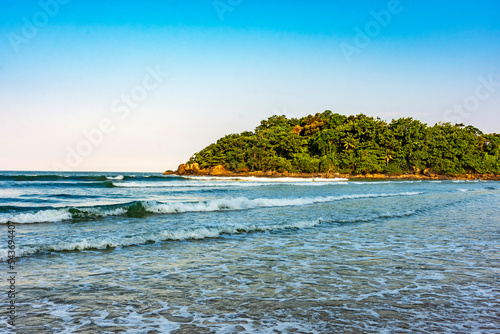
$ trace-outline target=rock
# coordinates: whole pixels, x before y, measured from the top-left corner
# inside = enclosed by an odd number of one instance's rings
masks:
[[[271,177],[288,177],[311,178],[340,178],[355,179],[359,178],[374,179],[415,179],[419,180],[438,179],[465,179],[500,180],[500,174],[477,174],[471,173],[460,175],[447,176],[433,173],[430,168],[420,170],[421,174],[407,173],[409,174],[383,174],[379,173],[353,174],[345,174],[336,172],[318,173],[313,173],[279,172],[267,170],[250,171],[246,168],[241,168],[235,171],[229,171],[222,165],[218,165],[211,168],[204,169],[197,163],[183,164],[178,166],[177,171],[166,170],[163,174],[166,175],[176,174],[181,175],[199,175],[228,176],[238,176]],[[415,167],[412,172],[416,172]]]
[[[178,166],[177,170],[177,174],[180,175],[206,175],[208,174],[208,170],[201,169],[198,163],[193,163],[191,164],[182,164]]]
[[[434,177],[436,175],[432,173],[431,174],[431,170],[430,168],[426,168],[425,170],[424,168],[423,174],[426,176],[430,177]]]
[[[368,173],[364,175],[365,178],[370,179],[384,179],[387,177],[383,174],[377,173],[374,174]]]
[[[184,164],[180,164],[177,169],[177,173],[178,175],[182,175],[187,174],[186,171],[186,165]]]
[[[186,169],[192,173],[196,173],[200,171],[200,168],[198,163],[193,163],[191,164],[187,164],[187,168]]]
[[[185,164],[180,164],[177,169],[177,171],[176,171],[178,175],[183,175],[187,174],[187,165]]]
[[[227,175],[229,174],[229,170],[228,172],[223,165],[218,165],[211,168],[210,169],[208,174],[213,176],[222,175]]]

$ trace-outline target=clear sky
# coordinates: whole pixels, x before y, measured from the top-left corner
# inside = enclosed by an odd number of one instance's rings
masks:
[[[500,1],[375,1],[169,0],[154,1],[76,0],[0,1],[0,170],[162,171],[175,168],[197,151],[226,134],[252,130],[264,119],[275,114],[300,117],[328,109],[346,115],[362,113],[388,120],[401,117],[413,117],[431,125],[440,121],[473,125],[488,133],[500,133]]]

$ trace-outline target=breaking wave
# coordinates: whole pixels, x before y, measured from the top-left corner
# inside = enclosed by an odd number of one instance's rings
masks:
[[[84,250],[113,248],[123,246],[128,246],[139,245],[151,242],[190,240],[212,238],[216,238],[226,234],[237,234],[255,232],[262,232],[283,230],[307,228],[314,227],[322,223],[321,219],[311,221],[301,221],[292,223],[269,225],[239,225],[219,227],[204,227],[174,231],[170,230],[165,230],[155,233],[153,232],[135,236],[127,236],[96,238],[72,242],[61,242],[50,245],[44,245],[28,247],[18,250],[17,256],[21,257],[45,251],[65,251]],[[7,260],[7,250],[0,250],[0,260]]]
[[[20,182],[39,181],[95,181],[118,180],[140,180],[147,179],[151,180],[158,179],[183,179],[177,176],[149,175],[123,175],[118,173],[113,175],[85,175],[63,174],[0,174],[0,181],[16,181]]]
[[[120,175],[116,176],[107,176],[106,178],[109,180],[123,180],[124,178],[124,176],[123,175]]]
[[[148,202],[144,203],[146,211],[154,213],[173,213],[196,212],[228,210],[242,210],[263,207],[273,207],[298,206],[338,201],[349,199],[374,198],[396,196],[411,196],[421,194],[420,192],[404,192],[406,193],[386,194],[368,194],[346,195],[308,198],[296,198],[278,199],[262,198],[250,199],[243,197],[224,199],[218,199],[202,202],[190,202],[170,203]]]
[[[271,198],[256,198],[252,199],[244,197],[226,198],[195,202],[168,202],[168,203],[153,201],[135,202],[113,205],[86,207],[73,207],[57,209],[48,209],[35,212],[21,213],[0,213],[0,223],[12,222],[25,224],[32,223],[51,223],[74,219],[82,219],[95,218],[109,216],[126,216],[136,218],[144,217],[149,214],[171,214],[193,212],[207,212],[233,210],[243,210],[259,208],[272,207],[300,206],[353,199],[374,198],[404,196],[413,196],[421,194],[423,192],[405,192],[401,193],[361,194],[303,198],[287,198],[283,199]]]
[[[322,224],[337,225],[374,221],[378,219],[398,218],[415,214],[419,210],[412,210],[406,212],[393,214],[389,213],[382,214],[348,220],[325,220],[321,218],[309,221],[300,221],[280,224],[262,225],[255,224],[247,225],[240,224],[236,225],[213,227],[204,227],[176,230],[165,230],[157,232],[151,232],[133,236],[111,236],[99,238],[85,239],[77,241],[66,241],[48,245],[31,246],[19,249],[17,253],[18,258],[46,251],[70,251],[114,248],[146,244],[152,242],[178,241],[187,240],[196,240],[221,237],[223,235],[232,235],[246,233],[264,232],[288,230],[294,230],[317,227]],[[0,250],[0,260],[7,260],[7,250]]]

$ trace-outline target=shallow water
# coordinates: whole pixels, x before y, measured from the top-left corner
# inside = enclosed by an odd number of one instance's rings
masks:
[[[15,328],[18,333],[203,333],[257,333],[408,332],[491,333],[500,331],[500,182],[408,181],[352,181],[186,178],[139,173],[63,173],[57,176],[46,173],[1,172],[0,180],[0,233],[7,235],[7,221],[16,221],[16,251],[21,257],[16,260],[17,319]],[[7,318],[7,299],[3,298],[0,306],[3,324]],[[7,258],[5,241],[0,251],[3,261]],[[2,279],[2,290],[8,290],[6,279]]]

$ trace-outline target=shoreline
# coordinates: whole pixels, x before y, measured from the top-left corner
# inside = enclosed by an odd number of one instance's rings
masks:
[[[195,176],[239,177],[256,177],[279,178],[323,178],[327,179],[332,178],[341,178],[351,180],[361,179],[382,180],[392,179],[397,180],[481,180],[500,181],[500,175],[490,174],[476,174],[446,175],[434,174],[426,170],[422,173],[394,174],[372,173],[360,174],[350,173],[296,173],[268,171],[229,171],[220,165],[207,169],[201,169],[197,163],[192,164],[181,164],[176,171],[168,170],[163,173],[163,175]]]

